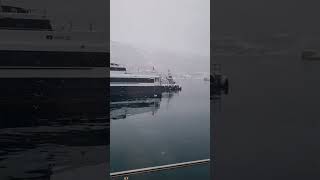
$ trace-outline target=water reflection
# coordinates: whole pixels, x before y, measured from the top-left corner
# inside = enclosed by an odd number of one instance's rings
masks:
[[[213,114],[215,119],[214,139],[216,158],[213,178],[218,179],[262,179],[283,179],[284,175],[290,179],[308,179],[319,172],[316,168],[310,168],[317,161],[319,145],[317,137],[319,137],[319,98],[320,65],[316,62],[302,61],[295,53],[288,55],[260,56],[261,57],[251,56],[236,57],[216,56],[215,60],[223,63],[224,71],[232,81],[232,87],[231,92],[226,96],[222,97],[222,112]],[[234,174],[229,174],[231,170]]]
[[[221,110],[221,100],[223,95],[228,95],[229,91],[229,87],[227,88],[223,88],[215,86],[211,81],[210,86],[210,102],[211,110],[213,113],[220,112]]]
[[[210,86],[209,82],[198,79],[184,79],[179,82],[184,89],[179,92],[163,93],[161,98],[149,98],[111,103],[112,124],[111,135],[111,155],[110,159],[111,164],[110,168],[111,172],[116,172],[135,169],[157,166],[175,163],[206,159],[210,156],[210,118],[210,98]],[[183,168],[181,170],[165,171],[161,173],[142,174],[137,176],[130,176],[129,179],[150,179],[150,178],[159,180],[164,178],[161,174],[172,174],[165,178],[180,179],[180,175],[191,173],[187,169]],[[206,173],[197,173],[197,178],[204,179],[208,179],[208,169],[201,169],[205,167],[198,167]],[[183,179],[195,179],[189,175]]]
[[[178,95],[178,92],[167,92],[162,94],[162,97],[156,98],[145,98],[133,99],[129,99],[118,101],[114,101],[110,102],[110,116],[111,120],[115,120],[124,119],[130,116],[136,115],[139,114],[151,112],[152,115],[155,115],[160,108],[160,105],[162,100],[166,100],[167,107],[169,105],[170,101],[174,96],[174,95]]]
[[[109,159],[109,117],[105,114],[95,115],[86,115],[78,113],[71,113],[67,110],[63,111],[59,110],[59,115],[56,107],[48,111],[43,110],[36,113],[31,113],[27,110],[21,112],[29,112],[21,114],[13,113],[9,116],[10,109],[5,110],[6,115],[1,114],[2,116],[0,130],[0,180],[23,179],[49,180],[62,179],[76,179],[101,178],[106,179]],[[17,109],[12,108],[11,112],[17,112]],[[55,113],[56,117],[51,115]],[[26,109],[32,106],[27,106]]]
[[[214,177],[216,168],[216,158],[215,149],[216,139],[217,139],[216,135],[219,130],[216,125],[216,123],[220,120],[222,120],[221,114],[222,110],[222,100],[223,96],[225,96],[229,94],[229,84],[228,87],[224,89],[219,87],[219,86],[214,85],[211,81],[210,86],[210,107],[211,115],[210,120],[211,118],[210,127],[210,138],[211,142],[210,147],[210,160],[211,158],[210,164],[211,172],[210,170],[211,176],[212,177]]]
[[[134,115],[148,112],[152,112],[153,116],[156,113],[160,106],[160,103],[161,99],[159,98],[143,98],[141,99],[140,99],[129,101],[111,102],[110,109],[110,118],[113,120],[121,119],[125,119],[126,117]]]

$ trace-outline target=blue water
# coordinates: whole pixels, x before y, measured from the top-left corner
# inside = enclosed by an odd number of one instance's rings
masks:
[[[122,118],[118,118],[111,121],[110,148],[110,160],[111,172],[115,172],[134,169],[182,162],[209,158],[210,148],[210,87],[209,83],[202,80],[181,80],[177,82],[182,86],[182,92],[171,94],[164,94],[161,99],[156,101],[160,106],[152,106],[144,104],[133,106],[124,110],[123,113],[127,110],[128,114]],[[197,165],[197,166],[179,169],[142,175],[136,175],[129,178],[131,179],[182,179],[209,179],[209,165]],[[116,111],[122,107],[113,108],[113,110],[111,105],[111,111]]]

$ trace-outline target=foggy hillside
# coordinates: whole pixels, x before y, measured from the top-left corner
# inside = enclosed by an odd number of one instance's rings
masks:
[[[111,41],[111,61],[116,63],[120,63],[125,65],[130,68],[142,70],[145,69],[152,69],[154,66],[157,71],[166,73],[169,70],[174,73],[183,74],[190,74],[197,73],[201,72],[206,73],[210,72],[210,58],[208,57],[198,55],[181,53],[169,51],[168,50],[136,47],[132,45],[127,44],[113,41]]]

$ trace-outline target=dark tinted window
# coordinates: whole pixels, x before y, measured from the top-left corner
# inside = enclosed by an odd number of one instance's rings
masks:
[[[17,7],[9,6],[1,6],[3,12],[7,12],[22,13],[27,13],[29,12],[25,9]]]
[[[52,27],[49,20],[43,19],[19,19],[5,18],[1,18],[0,21],[0,28],[11,29],[20,30],[18,29],[25,30],[52,30]]]
[[[154,79],[150,78],[111,78],[111,80],[109,81],[114,82],[130,82],[145,83],[153,83],[154,81]]]
[[[71,52],[67,51],[32,51],[10,50],[1,50],[0,53],[1,60],[0,62],[0,66],[32,66],[53,67],[57,67],[61,66],[68,67],[106,67],[109,63],[105,60],[110,57],[110,53],[102,52],[79,52],[75,51]],[[47,39],[49,40],[53,36],[48,35]]]
[[[122,67],[111,67],[110,70],[113,71],[126,71],[126,68]]]

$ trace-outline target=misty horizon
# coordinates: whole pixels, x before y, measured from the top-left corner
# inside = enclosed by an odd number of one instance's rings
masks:
[[[153,66],[157,67],[161,71],[168,71],[165,69],[172,69],[175,73],[190,72],[209,72],[210,56],[210,1],[208,0],[150,0],[138,0],[134,1],[128,0],[111,0],[111,15],[110,24],[111,30],[110,37],[111,41],[111,57],[119,62],[130,66],[136,64],[140,65]],[[118,44],[115,48],[112,43]],[[125,54],[130,54],[128,58]]]
[[[151,48],[139,46],[135,46],[131,44],[128,44],[119,42],[111,41],[111,47],[110,45],[111,55],[111,62],[121,64],[126,66],[130,70],[136,71],[138,70],[143,71],[147,71],[154,68],[160,73],[165,73],[169,70],[174,74],[192,74],[200,72],[204,74],[210,74],[210,65],[209,67],[210,60],[210,56],[203,56],[195,54],[191,54],[163,49]]]

